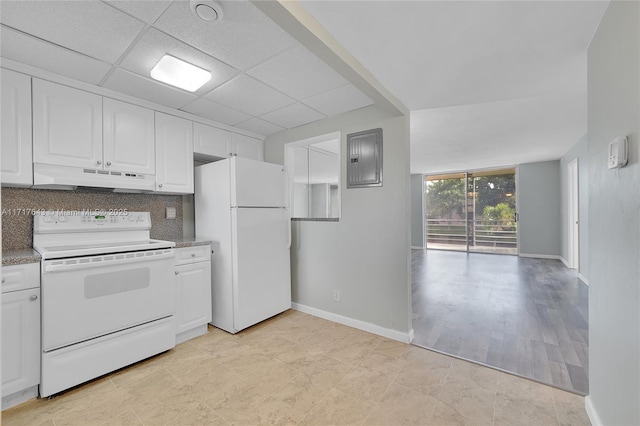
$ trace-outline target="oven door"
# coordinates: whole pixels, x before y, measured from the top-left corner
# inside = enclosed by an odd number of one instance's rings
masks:
[[[42,345],[45,352],[172,315],[175,311],[174,290],[174,276],[175,258],[173,249],[165,249],[136,252],[52,260],[42,262]]]

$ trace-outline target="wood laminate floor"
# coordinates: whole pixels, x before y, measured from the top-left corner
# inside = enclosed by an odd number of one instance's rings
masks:
[[[414,344],[491,366],[529,378],[582,394],[588,394],[588,287],[578,280],[576,271],[567,268],[558,260],[524,258],[509,256],[429,250],[412,250],[412,279]]]

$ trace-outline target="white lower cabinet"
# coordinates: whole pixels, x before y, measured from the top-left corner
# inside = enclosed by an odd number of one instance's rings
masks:
[[[39,263],[19,265],[2,267],[2,343],[1,347],[2,377],[2,410],[37,396],[37,387],[40,381],[40,357],[41,353],[40,338],[40,296]],[[16,277],[21,280],[16,283]]]
[[[176,285],[176,343],[180,343],[207,332],[207,323],[211,321],[211,245],[189,247],[176,249],[176,267],[175,271]]]

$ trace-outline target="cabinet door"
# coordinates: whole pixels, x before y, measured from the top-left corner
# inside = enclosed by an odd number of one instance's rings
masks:
[[[206,157],[226,158],[231,156],[231,147],[232,141],[230,132],[210,126],[199,123],[194,123],[194,154],[197,156],[208,158]]]
[[[252,138],[244,135],[233,133],[232,137],[235,155],[242,157],[260,161],[263,161],[263,141],[258,139]]]
[[[33,182],[32,161],[31,99],[31,77],[8,70],[2,70],[1,77],[1,119],[1,150],[2,154],[1,171],[2,185],[8,184],[20,186],[31,186]]]
[[[155,147],[154,124],[154,111],[108,98],[103,98],[103,157],[105,169],[146,174],[155,174]]]
[[[176,334],[189,330],[207,323],[211,321],[211,261],[206,261],[176,267],[176,296],[177,306],[176,311],[177,325]]]
[[[156,156],[156,190],[161,192],[176,193],[194,193],[193,178],[193,126],[191,121],[176,117],[167,114],[155,112]]]
[[[40,377],[40,288],[24,290],[2,294],[2,397],[6,396],[38,384]]]
[[[94,94],[33,78],[33,150],[34,162],[39,163],[92,168],[102,168],[102,97]]]

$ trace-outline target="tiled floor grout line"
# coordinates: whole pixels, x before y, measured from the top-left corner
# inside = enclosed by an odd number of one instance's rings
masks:
[[[498,388],[499,376],[500,375],[496,374],[495,383],[494,397],[493,412],[492,425],[494,425],[495,426],[496,416],[497,396],[498,394]]]
[[[560,426],[560,420],[557,405],[555,393],[554,394],[553,389],[551,392],[554,404],[554,409],[556,416],[558,426]]]

